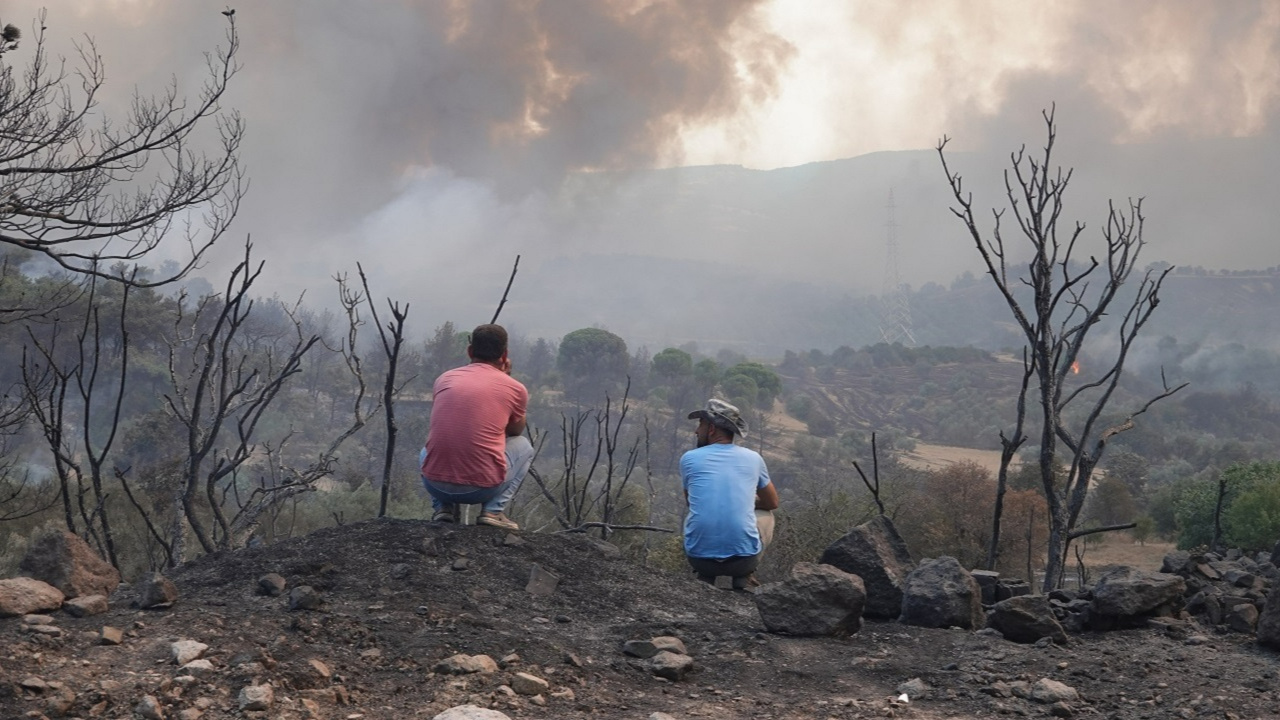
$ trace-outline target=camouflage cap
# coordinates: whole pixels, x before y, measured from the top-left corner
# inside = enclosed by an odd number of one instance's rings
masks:
[[[748,428],[737,407],[722,400],[713,398],[708,401],[706,408],[694,411],[688,415],[688,419],[705,419],[723,430],[745,438],[747,434]]]

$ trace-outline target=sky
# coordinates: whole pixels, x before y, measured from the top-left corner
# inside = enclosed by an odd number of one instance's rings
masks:
[[[1040,110],[1056,102],[1064,152],[1083,171],[1121,147],[1173,147],[1191,142],[1250,141],[1274,151],[1280,102],[1280,3],[1273,0],[1166,0],[1025,2],[1020,0],[684,0],[389,0],[375,3],[313,0],[304,3],[260,1],[235,8],[242,66],[227,98],[248,124],[243,157],[252,184],[232,234],[251,234],[278,293],[333,294],[329,278],[361,261],[383,293],[419,303],[426,323],[476,314],[496,296],[517,253],[526,274],[544,284],[575,284],[551,270],[553,263],[595,252],[680,257],[696,240],[646,237],[644,217],[620,216],[617,209],[652,169],[728,164],[764,171],[887,152],[931,149],[944,133],[958,152],[1003,154],[1044,136]],[[43,6],[50,47],[74,60],[72,42],[91,37],[109,73],[100,112],[119,116],[133,93],[160,91],[172,78],[193,96],[202,81],[204,54],[224,41],[226,4],[194,0],[7,0],[0,18],[27,31]],[[731,254],[758,273],[785,265],[789,279],[851,277],[851,292],[877,291],[882,236],[868,230],[866,248],[835,247],[827,236],[781,264],[775,251],[711,243],[700,260]],[[1185,241],[1170,258],[1210,265],[1278,263],[1257,240],[1239,253],[1196,254]],[[917,284],[975,267],[976,257],[959,252],[932,266],[909,264],[903,279]],[[558,308],[556,330],[601,320]],[[873,259],[851,272],[831,270],[854,251]],[[211,276],[237,256],[232,246],[205,269]],[[882,228],[884,216],[865,217],[867,228]],[[1162,173],[1196,172],[1172,162]],[[569,308],[591,304],[583,297],[566,301]]]

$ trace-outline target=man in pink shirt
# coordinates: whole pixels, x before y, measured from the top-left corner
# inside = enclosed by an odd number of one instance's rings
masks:
[[[433,522],[456,522],[459,504],[483,504],[477,523],[516,531],[519,526],[505,515],[505,508],[518,491],[535,453],[529,440],[524,437],[528,392],[524,385],[510,376],[511,364],[507,352],[508,337],[504,328],[493,323],[475,327],[467,350],[471,363],[444,373],[435,381],[428,437],[420,455],[422,480],[433,501]]]

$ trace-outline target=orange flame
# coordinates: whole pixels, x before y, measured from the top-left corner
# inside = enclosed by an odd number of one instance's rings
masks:
[[[1080,366],[1079,361],[1074,361],[1071,366],[1071,371],[1072,369],[1073,374],[1078,374],[1080,371]]]

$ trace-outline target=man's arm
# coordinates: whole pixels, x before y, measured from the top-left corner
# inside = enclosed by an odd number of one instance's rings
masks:
[[[527,423],[527,418],[522,416],[518,419],[510,421],[506,427],[505,434],[508,437],[517,437],[522,435],[525,431]]]
[[[759,510],[770,511],[777,509],[779,506],[779,497],[775,487],[772,482],[761,488],[758,489],[756,494],[755,509]]]

